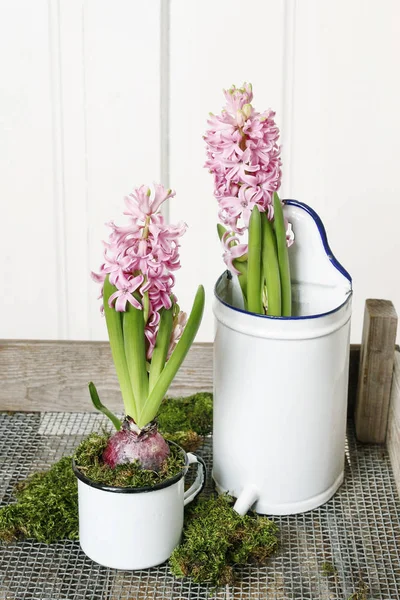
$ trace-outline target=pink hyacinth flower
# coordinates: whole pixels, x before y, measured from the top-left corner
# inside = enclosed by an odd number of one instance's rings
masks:
[[[232,232],[227,231],[223,235],[221,240],[224,250],[223,259],[230,271],[238,275],[240,274],[240,271],[234,266],[233,261],[244,256],[248,250],[248,244],[239,244],[239,238]]]
[[[248,226],[252,210],[257,203],[258,206],[261,213],[265,210],[263,203],[263,193],[261,189],[257,187],[253,187],[246,185],[242,185],[240,188],[237,196],[224,197],[219,203],[220,207],[226,211],[227,217],[224,219],[240,233],[243,229],[239,227],[239,222],[243,222],[244,226],[243,230],[248,228]]]
[[[286,228],[286,239],[287,247],[289,248],[294,242],[295,237],[294,234],[292,227],[292,224],[287,222],[286,218],[285,220]]]
[[[112,309],[114,300],[115,300],[115,310],[119,312],[125,311],[127,302],[136,308],[141,309],[142,307],[138,300],[132,295],[140,286],[144,281],[143,275],[138,275],[140,276],[135,277],[130,281],[121,289],[119,289],[110,296],[109,301],[109,305]]]

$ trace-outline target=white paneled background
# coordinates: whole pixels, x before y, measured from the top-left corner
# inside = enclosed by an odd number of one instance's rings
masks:
[[[211,301],[214,280],[224,268],[215,230],[217,207],[213,198],[211,177],[205,169],[204,133],[208,111],[219,112],[223,103],[222,89],[246,81],[253,82],[256,109],[276,109],[283,150],[283,196],[303,200],[315,208],[324,221],[333,252],[353,276],[355,293],[352,340],[360,342],[364,300],[368,297],[390,298],[400,312],[399,228],[400,210],[400,1],[394,0],[89,0],[0,0],[0,226],[2,283],[0,298],[0,338],[106,339],[105,324],[99,313],[98,290],[88,275],[101,264],[101,241],[108,233],[103,224],[123,212],[123,196],[141,183],[160,181],[178,191],[167,210],[170,221],[186,220],[190,228],[182,241],[182,265],[176,289],[182,308],[189,309],[198,283],[205,283],[209,299],[198,341],[213,340]]]

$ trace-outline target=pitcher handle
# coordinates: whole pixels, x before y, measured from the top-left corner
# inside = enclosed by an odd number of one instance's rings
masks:
[[[184,506],[185,506],[194,500],[197,495],[204,489],[206,481],[206,466],[204,460],[200,457],[192,453],[187,453],[188,461],[188,465],[194,464],[198,464],[197,470],[197,474],[196,478],[194,482],[190,487],[184,494]]]

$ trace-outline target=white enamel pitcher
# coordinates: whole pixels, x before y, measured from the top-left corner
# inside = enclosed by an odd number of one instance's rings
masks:
[[[243,515],[252,507],[258,513],[274,515],[296,514],[318,507],[331,498],[343,481],[344,471],[352,284],[351,277],[335,258],[329,247],[324,227],[318,216],[308,205],[289,199],[284,205],[284,214],[293,227],[296,242],[289,250],[292,283],[293,317],[271,317],[245,312],[237,279],[226,271],[219,279],[215,287],[214,313],[216,318],[216,332],[214,348],[214,394],[213,477],[218,491],[238,498],[234,508]]]

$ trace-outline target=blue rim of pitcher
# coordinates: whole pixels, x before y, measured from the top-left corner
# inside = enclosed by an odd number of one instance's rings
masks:
[[[214,294],[218,301],[229,308],[243,314],[249,314],[257,317],[266,319],[288,321],[314,319],[323,317],[340,311],[349,301],[352,296],[352,290],[351,288],[345,301],[337,307],[327,312],[310,315],[296,316],[279,316],[263,315],[251,312],[245,310],[231,305],[223,300],[218,294],[217,289],[222,279],[226,276],[231,279],[233,274],[228,269],[219,276],[214,287]],[[349,282],[352,286],[352,278],[348,272],[335,257],[332,252],[329,245],[325,228],[321,219],[317,213],[311,207],[304,203],[293,199],[284,199],[284,204],[301,208],[311,216],[316,223],[326,255],[332,264]]]
[[[332,252],[329,245],[325,228],[321,219],[317,213],[311,207],[306,204],[296,200],[290,199],[286,199],[284,203],[291,206],[296,206],[301,208],[311,216],[314,220],[317,226],[323,245],[325,251],[327,256],[333,265],[351,284],[352,282],[352,278],[348,272],[339,262],[335,257]]]

